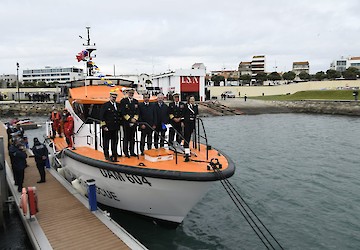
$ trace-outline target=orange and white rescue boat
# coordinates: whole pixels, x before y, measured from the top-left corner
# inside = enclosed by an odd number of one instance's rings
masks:
[[[70,181],[78,180],[82,194],[86,194],[86,181],[93,178],[96,182],[98,202],[116,208],[130,211],[164,221],[176,223],[181,223],[186,215],[192,208],[204,195],[211,184],[222,179],[231,177],[234,173],[235,169],[233,162],[222,153],[207,145],[205,130],[198,131],[190,145],[191,154],[186,156],[180,146],[176,149],[167,146],[157,149],[148,149],[144,151],[144,156],[140,155],[138,139],[135,144],[136,152],[139,156],[130,158],[124,157],[118,157],[118,162],[112,162],[105,160],[102,149],[102,136],[99,121],[97,116],[102,104],[108,101],[108,94],[110,90],[118,92],[117,102],[124,96],[120,86],[111,87],[98,85],[74,88],[69,90],[70,96],[65,105],[73,117],[75,130],[74,138],[75,150],[68,148],[64,138],[55,137],[51,140],[51,124],[47,125],[48,144],[53,156],[52,162],[63,169],[66,178]],[[120,129],[120,141],[117,152],[121,152],[123,134]],[[135,98],[141,101],[142,95],[135,95]],[[140,132],[137,132],[136,138],[140,138]],[[198,122],[203,123],[199,118]],[[203,139],[204,143],[200,143]]]

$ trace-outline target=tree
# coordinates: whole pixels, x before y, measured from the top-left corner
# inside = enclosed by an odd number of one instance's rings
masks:
[[[275,81],[281,80],[282,78],[278,72],[273,72],[268,75],[268,80]]]
[[[354,80],[358,77],[359,73],[359,69],[358,69],[354,67],[349,67],[349,68],[342,72],[342,74],[345,79]]]
[[[211,81],[215,82],[214,83],[214,86],[220,86],[220,82],[223,82],[221,81],[225,82],[225,80],[224,76],[219,75],[215,75],[211,77]]]
[[[146,84],[151,85],[152,83],[150,79],[147,79],[145,82]]]
[[[36,87],[36,83],[32,82],[24,82],[23,85],[23,87]]]
[[[251,75],[247,74],[243,74],[245,75],[241,75],[239,78],[242,82],[242,84],[249,84],[251,80]]]
[[[299,78],[302,80],[309,80],[310,78],[310,76],[307,72],[303,71],[299,74]]]
[[[259,72],[255,77],[256,81],[262,83],[268,79],[268,75],[264,72]]]
[[[289,72],[285,72],[283,75],[283,79],[289,81],[291,81],[295,79],[296,75],[293,71],[287,71]]]
[[[341,77],[341,73],[338,71],[331,69],[330,69],[326,71],[327,78],[330,79],[335,79]]]
[[[42,82],[38,82],[37,85],[36,83],[37,87],[46,87],[47,86],[46,82],[40,81]]]
[[[315,74],[315,79],[320,81],[326,78],[326,74],[322,71],[320,71]]]

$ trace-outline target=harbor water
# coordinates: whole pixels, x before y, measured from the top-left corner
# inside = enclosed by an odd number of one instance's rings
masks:
[[[360,155],[360,119],[355,117],[322,115],[292,114],[272,114],[270,115],[212,117],[204,118],[210,144],[224,152],[235,162],[237,169],[230,181],[262,221],[285,249],[360,249],[360,243]],[[175,229],[168,229],[155,224],[152,220],[126,212],[115,213],[113,209],[105,207],[114,219],[141,242],[150,249],[266,249],[242,216],[220,183],[215,183],[204,197],[191,211],[180,226]],[[28,137],[40,136],[40,129],[27,131]]]

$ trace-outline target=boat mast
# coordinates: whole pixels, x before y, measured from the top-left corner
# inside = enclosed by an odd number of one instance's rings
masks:
[[[91,60],[92,58],[91,53],[96,50],[95,43],[93,44],[90,43],[90,27],[86,27],[87,31],[87,43],[82,45],[85,46],[85,50],[89,51],[88,52],[88,56],[89,60],[87,60],[86,67],[86,76],[93,76],[92,71],[91,69],[93,65],[91,64]]]
[[[83,45],[88,53],[88,54],[85,61],[85,69],[86,71],[84,84],[85,86],[85,95],[87,98],[87,80],[89,76],[93,76],[92,69],[93,65],[92,62],[92,58],[91,53],[96,50],[95,43],[93,44],[90,43],[90,27],[86,27],[87,31],[87,43]],[[82,38],[81,35],[80,38]],[[90,84],[91,86],[91,81]]]

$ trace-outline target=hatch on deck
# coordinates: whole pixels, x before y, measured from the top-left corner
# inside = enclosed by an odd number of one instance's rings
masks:
[[[144,152],[145,160],[147,160],[153,162],[166,161],[175,159],[172,151],[162,148],[159,149],[155,149],[145,150]]]

